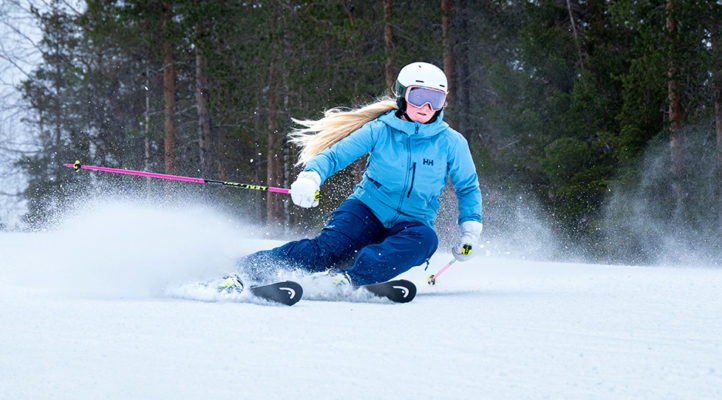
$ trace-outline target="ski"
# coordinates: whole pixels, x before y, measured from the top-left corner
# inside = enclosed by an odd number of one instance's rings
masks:
[[[394,302],[401,303],[406,303],[412,301],[416,294],[416,286],[411,282],[407,280],[393,280],[391,281],[366,285],[360,287],[380,297],[385,297]]]
[[[284,281],[282,282],[277,282],[265,285],[255,286],[250,287],[250,292],[255,296],[267,300],[290,306],[296,304],[301,298],[303,294],[302,286],[296,282],[292,281]]]
[[[298,283],[293,281],[283,281],[266,284],[250,286],[245,286],[238,274],[232,273],[220,278],[209,281],[187,286],[180,291],[189,291],[192,293],[183,295],[196,299],[205,300],[203,299],[215,300],[219,299],[235,301],[236,300],[242,301],[242,293],[248,291],[252,296],[269,301],[291,306],[298,302],[302,298],[303,292],[302,286]]]

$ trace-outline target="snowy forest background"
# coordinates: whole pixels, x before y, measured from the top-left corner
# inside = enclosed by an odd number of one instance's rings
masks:
[[[364,162],[358,162],[332,178],[322,189],[321,209],[300,210],[284,195],[73,170],[62,165],[78,160],[86,164],[266,185],[288,187],[297,174],[295,151],[284,137],[293,127],[291,118],[319,118],[328,107],[361,105],[389,92],[399,68],[412,61],[428,61],[444,68],[451,81],[446,120],[469,140],[484,195],[485,240],[490,252],[513,248],[534,257],[572,257],[601,262],[649,263],[690,261],[719,265],[722,243],[722,0],[577,0],[295,1],[291,0],[257,1],[31,1],[7,0],[0,7],[3,34],[0,58],[4,68],[21,72],[19,82],[11,85],[18,101],[5,92],[0,129],[0,199],[6,210],[19,210],[22,215],[0,214],[2,230],[38,230],[47,228],[90,198],[116,196],[173,202],[179,199],[208,203],[264,227],[277,238],[316,233],[327,215],[351,192]],[[436,226],[444,246],[455,233],[456,200],[447,192]],[[38,62],[29,66],[12,48],[11,37],[39,52]],[[37,38],[26,33],[28,24],[39,30]]]

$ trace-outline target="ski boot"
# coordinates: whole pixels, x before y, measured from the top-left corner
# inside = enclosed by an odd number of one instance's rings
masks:
[[[353,287],[351,281],[345,271],[343,271],[332,269],[331,269],[320,272],[316,272],[309,275],[306,279],[306,283],[311,287],[320,288],[324,288],[331,291],[342,290]]]
[[[330,274],[334,283],[335,284],[339,286],[346,286],[350,287],[353,286],[353,285],[349,276],[346,271],[340,271],[336,272],[331,272]]]
[[[230,273],[217,281],[213,283],[217,289],[219,293],[240,293],[244,290],[244,285],[238,275],[234,273]]]

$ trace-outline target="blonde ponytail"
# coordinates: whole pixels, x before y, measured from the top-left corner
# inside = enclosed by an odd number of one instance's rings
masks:
[[[302,126],[289,134],[290,140],[301,148],[297,165],[304,165],[313,157],[319,153],[355,131],[368,122],[375,119],[389,111],[398,108],[395,99],[390,97],[383,97],[375,102],[356,109],[346,110],[339,108],[333,108],[324,112],[324,117],[318,120],[302,120],[292,119],[295,123]]]

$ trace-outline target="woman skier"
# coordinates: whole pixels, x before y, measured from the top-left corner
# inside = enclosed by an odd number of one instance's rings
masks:
[[[434,228],[441,193],[449,177],[454,186],[459,208],[460,241],[451,250],[458,261],[466,261],[479,241],[482,228],[482,202],[476,170],[466,140],[443,121],[443,110],[448,92],[447,79],[443,71],[430,63],[416,62],[402,68],[395,83],[396,99],[386,97],[372,104],[349,111],[330,109],[321,120],[294,120],[303,127],[291,134],[292,141],[301,146],[299,162],[304,168],[290,188],[292,200],[296,205],[306,208],[318,206],[318,191],[326,179],[367,153],[369,157],[361,181],[350,196],[335,211],[318,237],[291,242],[276,248],[251,254],[238,261],[239,272],[254,280],[261,280],[276,268],[335,273],[355,286],[387,281],[415,266],[425,264],[437,249],[438,241]]]

